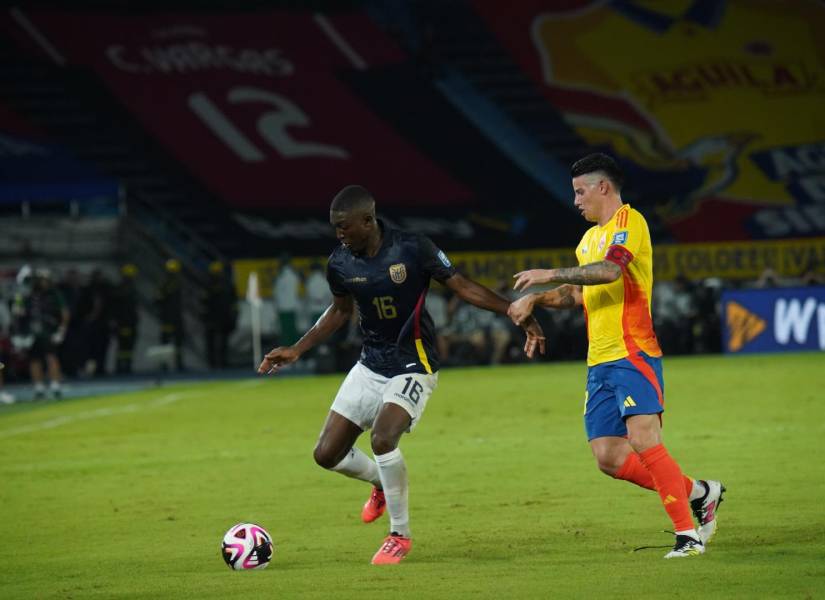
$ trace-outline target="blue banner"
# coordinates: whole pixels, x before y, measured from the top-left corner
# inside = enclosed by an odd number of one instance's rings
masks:
[[[0,122],[0,204],[67,202],[77,202],[81,204],[117,203],[119,185],[116,180],[102,175],[90,164],[75,158],[59,145],[4,131]]]
[[[816,287],[763,289],[729,291],[724,293],[722,299],[723,343],[724,350],[729,353],[791,351],[808,350],[825,350],[825,287]]]

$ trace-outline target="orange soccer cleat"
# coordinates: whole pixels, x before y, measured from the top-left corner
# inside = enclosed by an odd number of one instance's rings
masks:
[[[372,558],[371,564],[375,565],[384,564],[398,564],[410,552],[412,545],[412,539],[405,537],[393,532],[384,540],[382,545]]]
[[[386,505],[385,496],[383,491],[373,487],[371,495],[363,507],[361,517],[364,523],[370,523],[382,516],[385,511]]]

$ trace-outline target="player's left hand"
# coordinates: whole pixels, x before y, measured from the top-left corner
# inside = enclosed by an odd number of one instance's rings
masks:
[[[549,283],[551,280],[552,270],[538,269],[533,269],[531,270],[523,271],[515,274],[513,277],[516,281],[514,285],[514,290],[521,291],[533,286]]]
[[[543,330],[535,318],[531,315],[521,324],[527,335],[527,338],[525,342],[524,351],[528,358],[534,358],[537,349],[544,356],[546,347],[545,348],[546,340]]]

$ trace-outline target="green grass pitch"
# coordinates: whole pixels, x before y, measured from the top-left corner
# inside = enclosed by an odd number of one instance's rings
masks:
[[[368,526],[360,523],[359,511],[369,486],[317,468],[310,453],[341,376],[256,379],[164,387],[142,392],[4,409],[0,414],[0,533],[5,550],[0,569],[1,598],[528,598],[575,597],[704,598],[825,598],[825,362],[821,354],[666,359],[665,443],[688,475],[721,479],[729,488],[717,535],[703,557],[665,562],[662,549],[633,552],[633,547],[671,543],[669,522],[655,494],[598,473],[584,438],[581,420],[585,366],[578,363],[444,371],[419,428],[400,445],[408,462],[414,548],[407,561],[396,567],[373,567],[368,562],[388,529],[386,517]],[[223,564],[218,544],[230,525],[246,520],[263,524],[275,538],[276,550],[272,564],[264,571],[233,572]],[[358,444],[369,451],[366,435]]]

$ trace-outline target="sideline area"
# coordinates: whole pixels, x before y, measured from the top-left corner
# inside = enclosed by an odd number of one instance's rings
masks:
[[[8,384],[2,389],[15,397],[15,403],[7,405],[0,405],[0,416],[7,412],[6,408],[19,405],[36,406],[89,397],[161,388],[168,384],[250,379],[250,385],[264,378],[250,369],[230,369],[214,372],[195,371],[190,373],[146,373],[129,376],[110,376],[93,379],[76,379],[63,382],[61,399],[55,399],[48,396],[44,399],[34,400],[34,386],[30,383]]]

